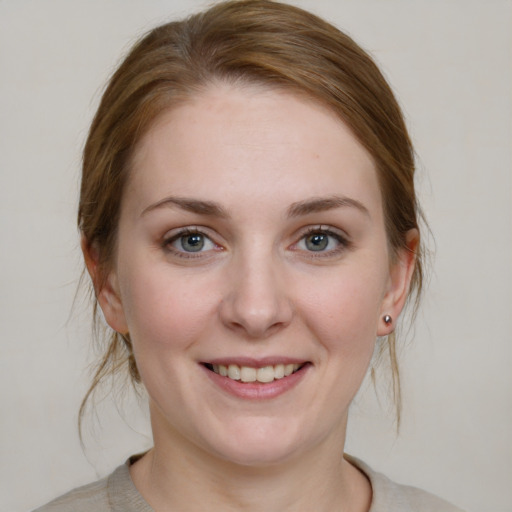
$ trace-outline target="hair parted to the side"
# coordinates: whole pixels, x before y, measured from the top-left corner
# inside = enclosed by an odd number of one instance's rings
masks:
[[[387,234],[392,255],[406,248],[406,235],[410,229],[419,229],[418,220],[421,216],[414,188],[414,154],[400,108],[388,84],[371,58],[351,38],[317,16],[293,6],[267,0],[237,0],[218,3],[204,12],[154,28],[132,48],[109,82],[91,126],[84,150],[78,217],[78,223],[85,245],[97,251],[100,279],[95,284],[97,290],[113,265],[122,196],[130,170],[131,159],[139,141],[161,114],[173,106],[199,93],[211,84],[222,81],[234,84],[258,84],[303,95],[326,106],[345,123],[373,157],[382,193]],[[129,337],[111,331],[80,411],[80,418],[93,391],[104,378],[120,371],[129,371],[134,384],[140,381]],[[394,334],[387,337],[387,349],[393,376],[392,383],[398,421],[400,416],[400,383]],[[419,243],[416,250],[416,263],[409,293],[418,299],[423,277],[422,250]],[[96,303],[94,311],[96,323],[99,315]]]

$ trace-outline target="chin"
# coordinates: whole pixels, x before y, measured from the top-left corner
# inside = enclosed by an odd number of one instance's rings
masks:
[[[222,439],[217,438],[210,444],[210,448],[217,457],[237,465],[255,468],[283,464],[291,460],[306,449],[304,438],[297,429],[289,428],[284,428],[282,417],[280,420],[252,421],[247,421],[243,427],[239,425],[237,429],[229,429],[226,436]]]
[[[254,445],[246,444],[242,446],[233,447],[224,449],[220,454],[222,458],[226,461],[236,465],[254,468],[262,467],[275,466],[283,464],[293,459],[298,453],[299,448],[291,446],[283,446],[282,443],[279,447],[255,443]],[[299,451],[302,451],[302,446]]]

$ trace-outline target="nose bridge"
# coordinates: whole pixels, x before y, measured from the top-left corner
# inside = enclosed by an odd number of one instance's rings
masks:
[[[293,314],[292,306],[286,293],[283,274],[279,260],[270,248],[263,246],[256,247],[254,245],[246,250],[240,251],[233,259],[229,277],[229,288],[222,305],[222,313],[223,321],[232,328],[242,329],[251,337],[265,337],[290,323]]]

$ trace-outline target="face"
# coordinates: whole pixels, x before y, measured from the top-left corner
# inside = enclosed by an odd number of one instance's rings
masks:
[[[391,265],[384,224],[382,200],[373,160],[342,122],[319,105],[283,91],[216,86],[162,116],[142,140],[136,152],[121,210],[116,261],[98,297],[108,323],[117,331],[130,334],[140,375],[149,395],[156,448],[167,443],[245,465],[276,464],[320,447],[338,449],[344,438],[348,408],[368,368],[376,337],[390,331],[381,318],[386,313],[396,318],[402,307],[412,264],[399,259]]]

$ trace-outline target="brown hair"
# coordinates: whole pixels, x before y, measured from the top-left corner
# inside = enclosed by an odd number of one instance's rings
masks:
[[[418,226],[419,211],[414,188],[414,154],[401,111],[388,84],[371,58],[349,37],[318,17],[299,8],[267,0],[234,0],[220,3],[203,12],[182,20],[156,27],[136,43],[110,80],[93,121],[84,150],[78,221],[86,245],[98,251],[100,274],[106,276],[113,262],[122,196],[129,172],[131,158],[138,142],[163,111],[197,93],[213,82],[254,83],[280,88],[305,95],[328,107],[346,123],[372,156],[376,166],[383,198],[386,229],[392,253],[406,247],[406,232]],[[128,367],[133,382],[140,381],[129,338],[112,331],[108,342],[80,411],[81,417],[87,400],[102,378]],[[393,388],[398,417],[400,412],[400,386],[394,335],[389,335],[387,342],[393,377]],[[418,296],[422,283],[422,254],[418,244],[411,290]]]

